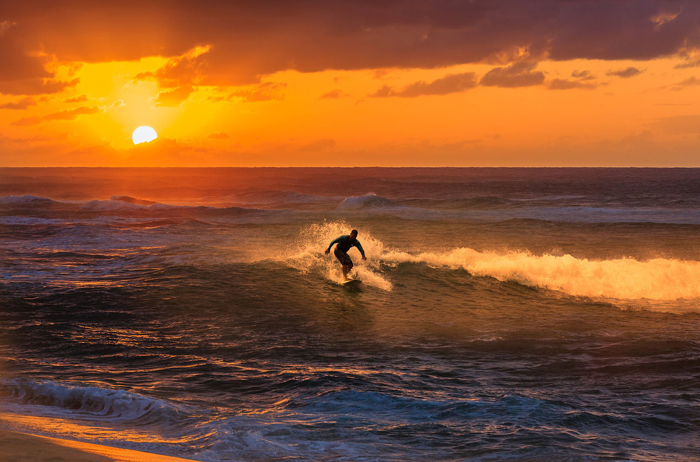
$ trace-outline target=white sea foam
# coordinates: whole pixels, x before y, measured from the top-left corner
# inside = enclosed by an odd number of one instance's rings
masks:
[[[387,251],[381,257],[384,262],[402,263],[406,262],[423,263],[436,268],[440,267],[454,269],[461,268],[476,276],[489,276],[502,281],[513,281],[526,285],[561,291],[576,296],[622,299],[676,300],[681,299],[700,298],[700,262],[660,258],[642,261],[631,258],[604,260],[592,260],[565,255],[534,255],[528,252],[481,252],[468,248],[458,248],[444,253],[430,252],[414,254],[398,251]]]

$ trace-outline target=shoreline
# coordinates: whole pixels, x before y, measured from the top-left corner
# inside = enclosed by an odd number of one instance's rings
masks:
[[[167,456],[152,453],[97,444],[43,436],[9,430],[0,429],[0,459],[4,462],[18,462],[22,461],[43,462],[169,462],[184,462],[194,460],[177,457]]]

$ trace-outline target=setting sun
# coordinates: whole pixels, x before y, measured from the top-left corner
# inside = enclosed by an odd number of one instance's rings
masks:
[[[156,132],[152,127],[146,126],[140,126],[133,131],[132,138],[134,144],[139,144],[155,140],[158,136]]]

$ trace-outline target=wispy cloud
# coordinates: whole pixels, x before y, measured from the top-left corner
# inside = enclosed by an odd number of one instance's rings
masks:
[[[18,120],[12,123],[12,125],[19,126],[23,126],[34,125],[46,121],[58,121],[73,120],[79,116],[95,114],[102,112],[103,108],[95,106],[96,107],[83,107],[51,113],[45,116],[29,117]]]
[[[545,79],[544,73],[535,70],[537,63],[524,61],[514,63],[506,67],[497,67],[492,69],[481,78],[480,85],[485,86],[494,86],[508,88],[512,88],[533,86],[542,84]]]
[[[375,97],[407,97],[411,98],[420,96],[431,95],[444,95],[461,92],[474,88],[477,84],[475,74],[471,72],[467,73],[450,74],[431,82],[419,81],[413,83],[398,90],[386,85],[382,87],[374,93],[368,96]]]

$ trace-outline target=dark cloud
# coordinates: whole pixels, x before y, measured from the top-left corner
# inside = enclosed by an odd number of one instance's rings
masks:
[[[231,137],[226,133],[221,132],[219,133],[213,133],[209,135],[208,134],[208,138],[213,139],[227,139]]]
[[[476,86],[476,78],[474,73],[462,73],[458,74],[450,74],[431,82],[419,81],[413,83],[399,90],[396,90],[388,86],[384,86],[370,96],[375,97],[415,97],[427,95],[443,95],[465,91]]]
[[[14,102],[11,102],[0,105],[0,109],[24,110],[31,106],[36,106],[37,102],[34,98],[26,97],[22,99]]]
[[[643,71],[637,68],[633,67],[629,67],[625,69],[615,70],[611,70],[607,72],[607,76],[616,76],[624,78],[630,78],[638,75],[642,73]]]
[[[186,85],[167,91],[161,91],[157,96],[155,100],[155,105],[162,107],[176,107],[183,103],[195,90],[192,86]]]
[[[584,81],[588,81],[596,79],[595,78],[595,76],[591,74],[591,72],[587,70],[579,71],[573,71],[571,75],[571,76],[576,79]]]
[[[536,62],[516,62],[509,66],[505,67],[498,67],[494,68],[484,75],[480,81],[480,85],[485,86],[494,86],[510,88],[533,86],[542,84],[546,78],[542,72],[533,70],[538,66]]]
[[[27,79],[40,79],[53,77],[53,75],[45,69],[45,65],[50,61],[49,57],[31,53],[31,47],[24,35],[28,35],[32,32],[23,30],[18,26],[16,22],[6,21],[2,21],[3,17],[0,14],[0,82],[6,82]]]
[[[593,89],[597,87],[597,84],[593,83],[585,83],[579,80],[554,79],[548,83],[548,89],[553,90],[585,89]]]
[[[188,0],[166,0],[107,2],[29,0],[0,3],[0,19],[10,24],[0,38],[0,81],[52,78],[44,66],[53,57],[61,62],[97,62],[138,59],[147,56],[163,56],[172,58],[164,68],[138,78],[155,78],[165,89],[189,85],[244,85],[258,82],[261,76],[290,68],[303,72],[388,68],[434,68],[477,62],[506,64],[524,56],[530,60],[617,59],[648,60],[698,48],[700,44],[700,2],[693,0],[597,0],[577,1],[555,0],[401,0],[365,1],[343,0],[237,0],[201,3]]]
[[[17,120],[11,125],[20,126],[35,125],[45,121],[64,120],[73,120],[81,115],[87,115],[96,114],[102,112],[102,108],[98,107],[80,107],[78,108],[61,111],[49,114],[39,117],[29,117]]]

